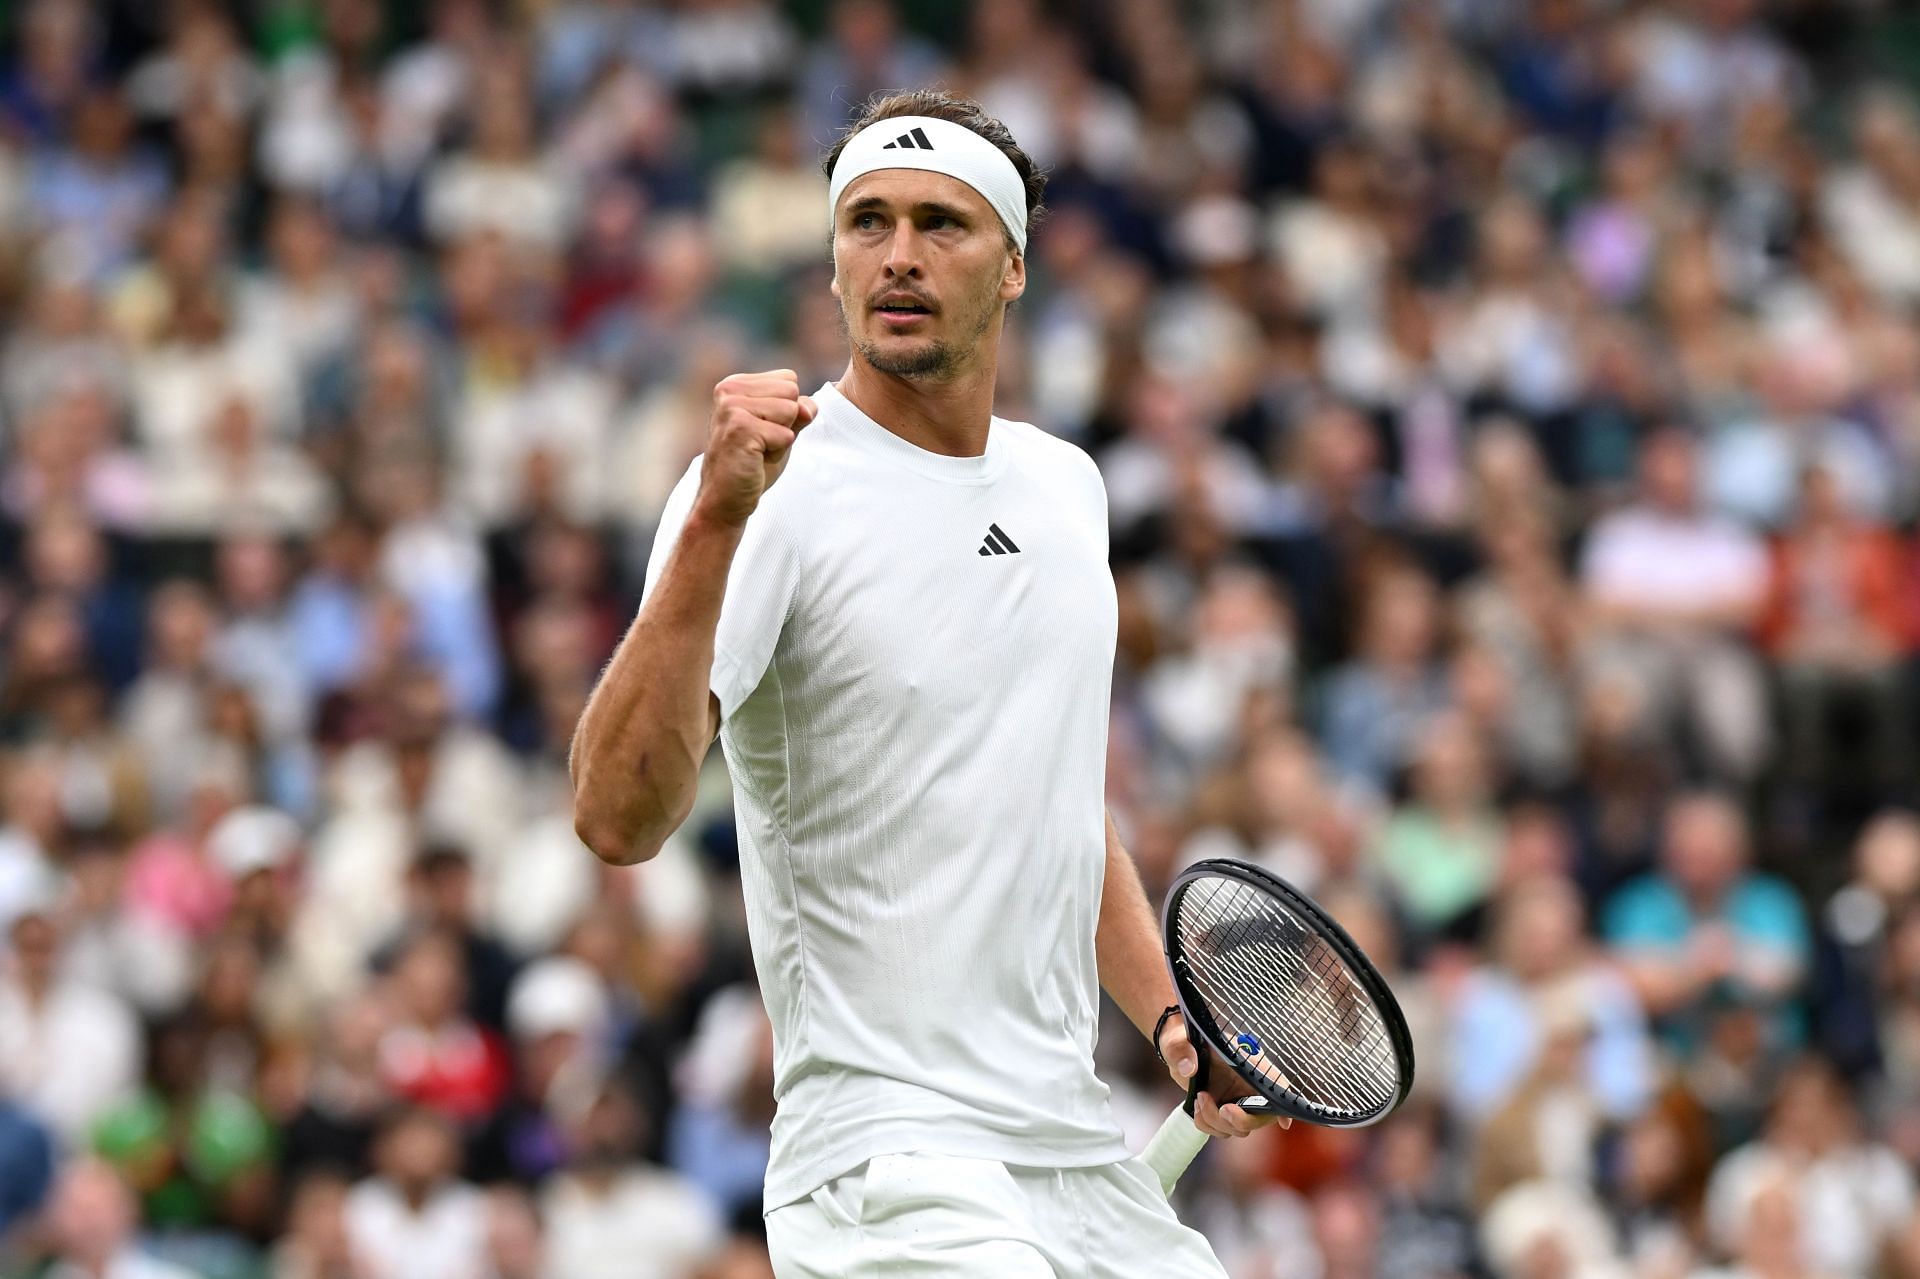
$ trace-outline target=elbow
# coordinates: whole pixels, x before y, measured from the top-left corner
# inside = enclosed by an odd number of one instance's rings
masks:
[[[574,819],[574,832],[593,854],[611,866],[633,866],[650,859],[660,851],[660,841],[644,839],[622,824],[576,815]]]
[[[595,856],[608,865],[627,866],[652,860],[664,842],[664,834],[654,836],[634,823],[614,819],[577,806],[574,827],[577,837]]]

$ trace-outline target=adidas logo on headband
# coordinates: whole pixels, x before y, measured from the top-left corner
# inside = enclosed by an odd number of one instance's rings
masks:
[[[900,135],[895,141],[885,144],[881,149],[921,149],[930,151],[934,148],[921,128],[916,127],[908,133]]]

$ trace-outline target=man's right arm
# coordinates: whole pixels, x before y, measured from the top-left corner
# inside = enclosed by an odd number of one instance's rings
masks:
[[[699,770],[720,723],[720,705],[708,686],[726,580],[744,528],[701,518],[697,511],[690,515],[655,585],[588,700],[575,733],[569,761],[575,796],[575,829],[582,840],[604,861],[622,865],[650,859],[691,811]]]
[[[712,426],[695,496],[676,539],[636,618],[590,696],[576,729],[569,758],[576,833],[601,860],[621,866],[650,859],[691,811],[701,765],[720,724],[721,706],[711,688],[716,642],[730,569],[754,508],[784,467],[792,441],[818,411],[810,398],[801,396],[791,370],[729,378],[716,387]]]

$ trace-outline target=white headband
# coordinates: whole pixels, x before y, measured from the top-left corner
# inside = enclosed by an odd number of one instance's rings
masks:
[[[899,116],[878,121],[851,138],[839,156],[830,179],[830,217],[843,191],[855,178],[876,170],[902,168],[942,173],[966,183],[989,202],[1024,255],[1027,239],[1025,187],[1013,163],[998,147],[966,127],[941,119],[922,116]]]

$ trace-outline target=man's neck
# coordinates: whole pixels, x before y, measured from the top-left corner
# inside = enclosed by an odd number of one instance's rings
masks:
[[[930,452],[959,457],[979,456],[985,452],[993,406],[997,360],[990,358],[948,380],[912,379],[881,373],[856,354],[837,384],[840,393],[875,422],[914,445]]]

